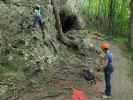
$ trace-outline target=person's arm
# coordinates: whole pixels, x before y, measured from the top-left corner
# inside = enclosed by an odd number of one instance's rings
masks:
[[[108,65],[108,59],[104,59],[103,62],[103,64],[102,64],[104,68]]]
[[[101,65],[101,69],[103,72],[106,67],[107,67],[108,63],[108,59],[106,55],[103,59],[102,57]]]
[[[33,16],[37,16],[38,11],[35,9],[33,11]]]

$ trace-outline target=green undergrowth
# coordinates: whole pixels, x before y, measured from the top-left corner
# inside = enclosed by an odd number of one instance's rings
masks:
[[[122,35],[116,36],[114,36],[116,37],[112,40],[120,46],[124,46],[126,44],[127,40],[128,39],[124,37],[126,36],[120,36]]]
[[[7,61],[6,59],[2,61],[2,63],[0,65],[0,77],[2,77],[2,79],[10,78],[18,80],[23,80],[25,77],[23,70],[24,62],[21,58],[20,60],[19,57],[16,57],[15,60],[11,61]],[[2,80],[0,80],[0,81],[4,81]]]
[[[129,76],[132,81],[133,81],[133,49],[129,49],[128,54],[129,55],[130,55],[131,60],[131,64],[129,66]]]

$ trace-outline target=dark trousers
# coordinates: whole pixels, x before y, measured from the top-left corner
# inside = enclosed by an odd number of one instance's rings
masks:
[[[111,91],[112,93],[111,88],[111,74],[113,73],[109,72],[105,72],[104,75],[105,73],[105,86],[106,84],[105,91],[105,95],[110,96],[112,95]]]
[[[46,29],[45,24],[46,23],[44,23],[42,18],[39,16],[35,16],[34,23],[33,22],[33,27],[36,27],[37,23],[38,24],[43,34],[41,35],[43,35],[42,38],[45,39],[44,26]]]
[[[37,23],[43,32],[44,29],[44,23],[41,17],[39,16],[35,16],[35,17],[33,25],[35,27]]]

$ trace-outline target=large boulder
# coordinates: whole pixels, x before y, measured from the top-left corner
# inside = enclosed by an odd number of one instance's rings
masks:
[[[82,18],[80,14],[79,15],[80,4],[79,0],[56,0],[58,1],[52,0],[1,0],[0,3],[0,20],[1,18],[0,25],[0,63],[2,66],[9,65],[15,67],[13,70],[16,72],[21,69],[22,70],[23,69],[27,76],[27,77],[31,76],[32,78],[32,74],[39,70],[39,73],[45,73],[49,67],[53,64],[60,64],[60,61],[66,61],[67,58],[62,58],[65,53],[75,52],[71,51],[68,51],[64,46],[75,49],[76,48],[78,52],[82,51],[80,47],[81,41],[82,43],[83,38],[87,35],[82,32],[72,31],[68,30],[67,33],[63,33],[59,34],[58,30],[56,26],[58,21],[62,21],[67,18],[70,20],[66,21],[64,25],[67,25],[67,23],[74,20],[74,23],[68,24],[69,28],[71,28],[71,30],[75,30],[77,27],[74,29],[71,27],[78,24],[82,26],[83,24],[79,23]],[[32,27],[33,23],[34,17],[32,13],[34,8],[36,4],[40,4],[44,9],[45,30],[43,34],[39,28],[37,28],[34,32]],[[67,15],[63,16],[63,20],[59,20],[61,19],[60,13],[61,15],[61,11],[63,11]],[[45,39],[42,38],[42,36],[45,32]],[[62,34],[62,38],[58,36],[60,35],[61,34]],[[41,63],[40,64],[36,65],[37,62]],[[59,16],[58,20],[57,21],[56,18],[57,17]],[[74,17],[78,19],[75,21]],[[31,73],[28,76],[27,73]],[[37,69],[36,71],[36,67],[38,67]],[[77,8],[74,7],[76,6]],[[62,28],[64,27],[59,27]],[[87,51],[90,52],[92,51]],[[31,72],[26,72],[29,71]]]

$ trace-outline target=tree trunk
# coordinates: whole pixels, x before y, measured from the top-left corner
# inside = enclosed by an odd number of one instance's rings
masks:
[[[55,17],[56,23],[56,28],[58,32],[58,33],[62,33],[62,29],[60,19],[59,12],[56,5],[56,1],[55,0],[51,0],[51,5],[53,5],[53,12]]]
[[[109,0],[109,9],[108,18],[109,22],[108,27],[108,34],[112,36],[114,32],[113,31],[113,17],[114,13],[113,8],[113,0]]]
[[[130,5],[130,13],[131,11],[129,22],[129,29],[128,42],[130,48],[133,49],[133,0],[131,0]]]

